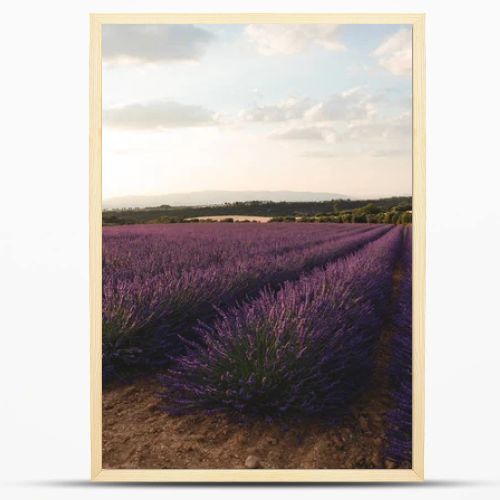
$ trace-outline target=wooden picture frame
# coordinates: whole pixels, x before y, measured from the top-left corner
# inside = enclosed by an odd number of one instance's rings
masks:
[[[158,14],[149,13],[145,14],[90,14],[90,23],[90,297],[91,425],[91,478],[95,481],[204,482],[386,482],[422,481],[424,477],[424,327],[425,293],[425,87],[424,14]],[[107,470],[102,467],[102,303],[101,290],[102,278],[101,259],[102,255],[101,142],[102,95],[101,76],[101,29],[104,24],[196,24],[296,23],[381,24],[407,24],[413,27],[413,355],[413,450],[412,469],[376,469],[372,470],[350,469],[327,470],[313,469],[289,470],[247,470],[243,469],[217,470],[186,469],[150,470]]]

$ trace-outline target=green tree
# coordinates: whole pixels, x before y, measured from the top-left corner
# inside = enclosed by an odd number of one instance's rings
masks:
[[[365,214],[353,213],[352,216],[351,222],[356,223],[366,223],[367,221],[366,216]]]
[[[381,211],[380,210],[374,203],[370,203],[361,208],[360,211],[361,211],[366,214],[377,214]]]
[[[412,213],[410,212],[404,212],[401,216],[401,222],[407,224],[413,223],[412,222]]]

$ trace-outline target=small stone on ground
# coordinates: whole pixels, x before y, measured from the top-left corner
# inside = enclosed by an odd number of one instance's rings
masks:
[[[255,469],[259,468],[260,464],[260,462],[259,458],[253,455],[250,455],[246,458],[245,463],[245,467],[249,469]]]

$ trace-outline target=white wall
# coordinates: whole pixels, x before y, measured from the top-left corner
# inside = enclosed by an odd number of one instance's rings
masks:
[[[156,499],[169,494],[229,498],[237,494],[244,499],[269,492],[248,488],[237,492],[233,489],[123,488],[84,485],[89,475],[88,338],[87,140],[88,118],[88,12],[168,11],[285,11],[285,3],[278,0],[228,1],[100,1],[62,0],[26,1],[21,0],[2,3],[0,99],[1,154],[0,211],[0,292],[2,341],[0,345],[1,420],[0,467],[8,498],[129,498],[135,495]],[[271,495],[294,498],[312,494],[323,498],[336,493],[345,498],[400,498],[499,498],[499,485],[490,483],[498,474],[500,447],[498,381],[499,351],[500,217],[498,156],[499,112],[498,18],[497,2],[480,0],[474,2],[287,0],[286,11],[375,12],[427,12],[428,126],[428,253],[426,474],[430,484],[416,487],[379,487],[317,488],[313,490],[272,488]]]

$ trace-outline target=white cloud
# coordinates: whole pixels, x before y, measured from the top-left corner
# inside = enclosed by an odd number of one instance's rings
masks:
[[[372,141],[383,141],[394,146],[403,139],[406,138],[411,142],[411,132],[412,128],[411,117],[411,113],[404,112],[393,118],[378,119],[365,122],[357,122],[349,123],[346,129],[339,137],[341,141],[361,142],[362,141],[368,143]]]
[[[378,60],[378,64],[393,74],[399,76],[411,76],[412,72],[412,30],[402,30],[387,38],[373,53]]]
[[[239,116],[240,120],[244,121],[263,122],[278,122],[298,119],[302,118],[307,111],[309,109],[316,103],[310,99],[302,98],[296,98],[292,97],[273,105],[258,106],[251,109],[242,111]]]
[[[333,95],[323,100],[315,100],[304,98],[291,98],[275,104],[257,107],[240,113],[239,120],[263,124],[275,124],[276,128],[267,135],[271,139],[298,141],[314,141],[339,147],[366,154],[377,156],[394,156],[396,152],[411,150],[411,103],[391,100],[385,93],[377,94],[370,93],[365,87],[357,87]],[[321,152],[317,155],[308,153],[309,156],[318,158],[325,153]],[[379,114],[379,108],[385,112]]]
[[[214,40],[214,35],[206,30],[192,25],[123,25],[108,24],[103,26],[102,36],[103,54],[103,61],[110,62],[128,63],[133,62],[153,62],[191,60],[198,60],[204,53],[207,45]]]
[[[306,151],[301,156],[320,159],[334,157],[341,154],[349,156],[362,154],[377,157],[410,156],[412,151],[411,113],[405,112],[393,117],[381,117],[373,116],[365,120],[318,122],[304,125],[305,122],[295,122],[287,126],[283,126],[274,131],[268,136],[272,139],[289,140],[300,140],[315,141],[323,146],[335,147],[335,151],[328,150]]]
[[[321,101],[304,98],[290,98],[286,100],[272,105],[260,106],[241,112],[239,118],[244,121],[265,122],[281,122],[299,120],[310,123],[368,119],[376,113],[376,104],[381,97],[371,95],[363,87],[357,87],[331,96]]]
[[[154,129],[188,127],[215,125],[216,121],[216,117],[214,113],[200,106],[192,105],[187,105],[175,102],[163,100],[164,101],[152,101],[141,103],[134,103],[119,107],[105,109],[103,112],[103,120],[105,125],[115,128],[130,129]]]
[[[291,54],[302,51],[314,44],[328,50],[335,51],[346,49],[339,41],[339,26],[333,24],[323,25],[301,24],[292,25],[284,24],[265,24],[255,25],[250,25],[245,28],[245,36],[256,48],[258,52],[264,55]]]
[[[410,150],[407,148],[397,148],[395,149],[386,149],[374,150],[370,152],[370,155],[374,157],[381,157],[386,158],[391,157],[404,156],[408,154]]]
[[[284,129],[275,131],[270,134],[270,138],[274,139],[295,140],[323,140],[324,136],[323,132],[320,128],[316,127],[292,127]]]
[[[367,119],[371,116],[375,114],[375,99],[362,88],[355,88],[338,94],[336,94],[325,100],[317,103],[306,112],[304,116],[307,120],[314,121],[334,121],[357,120]]]

